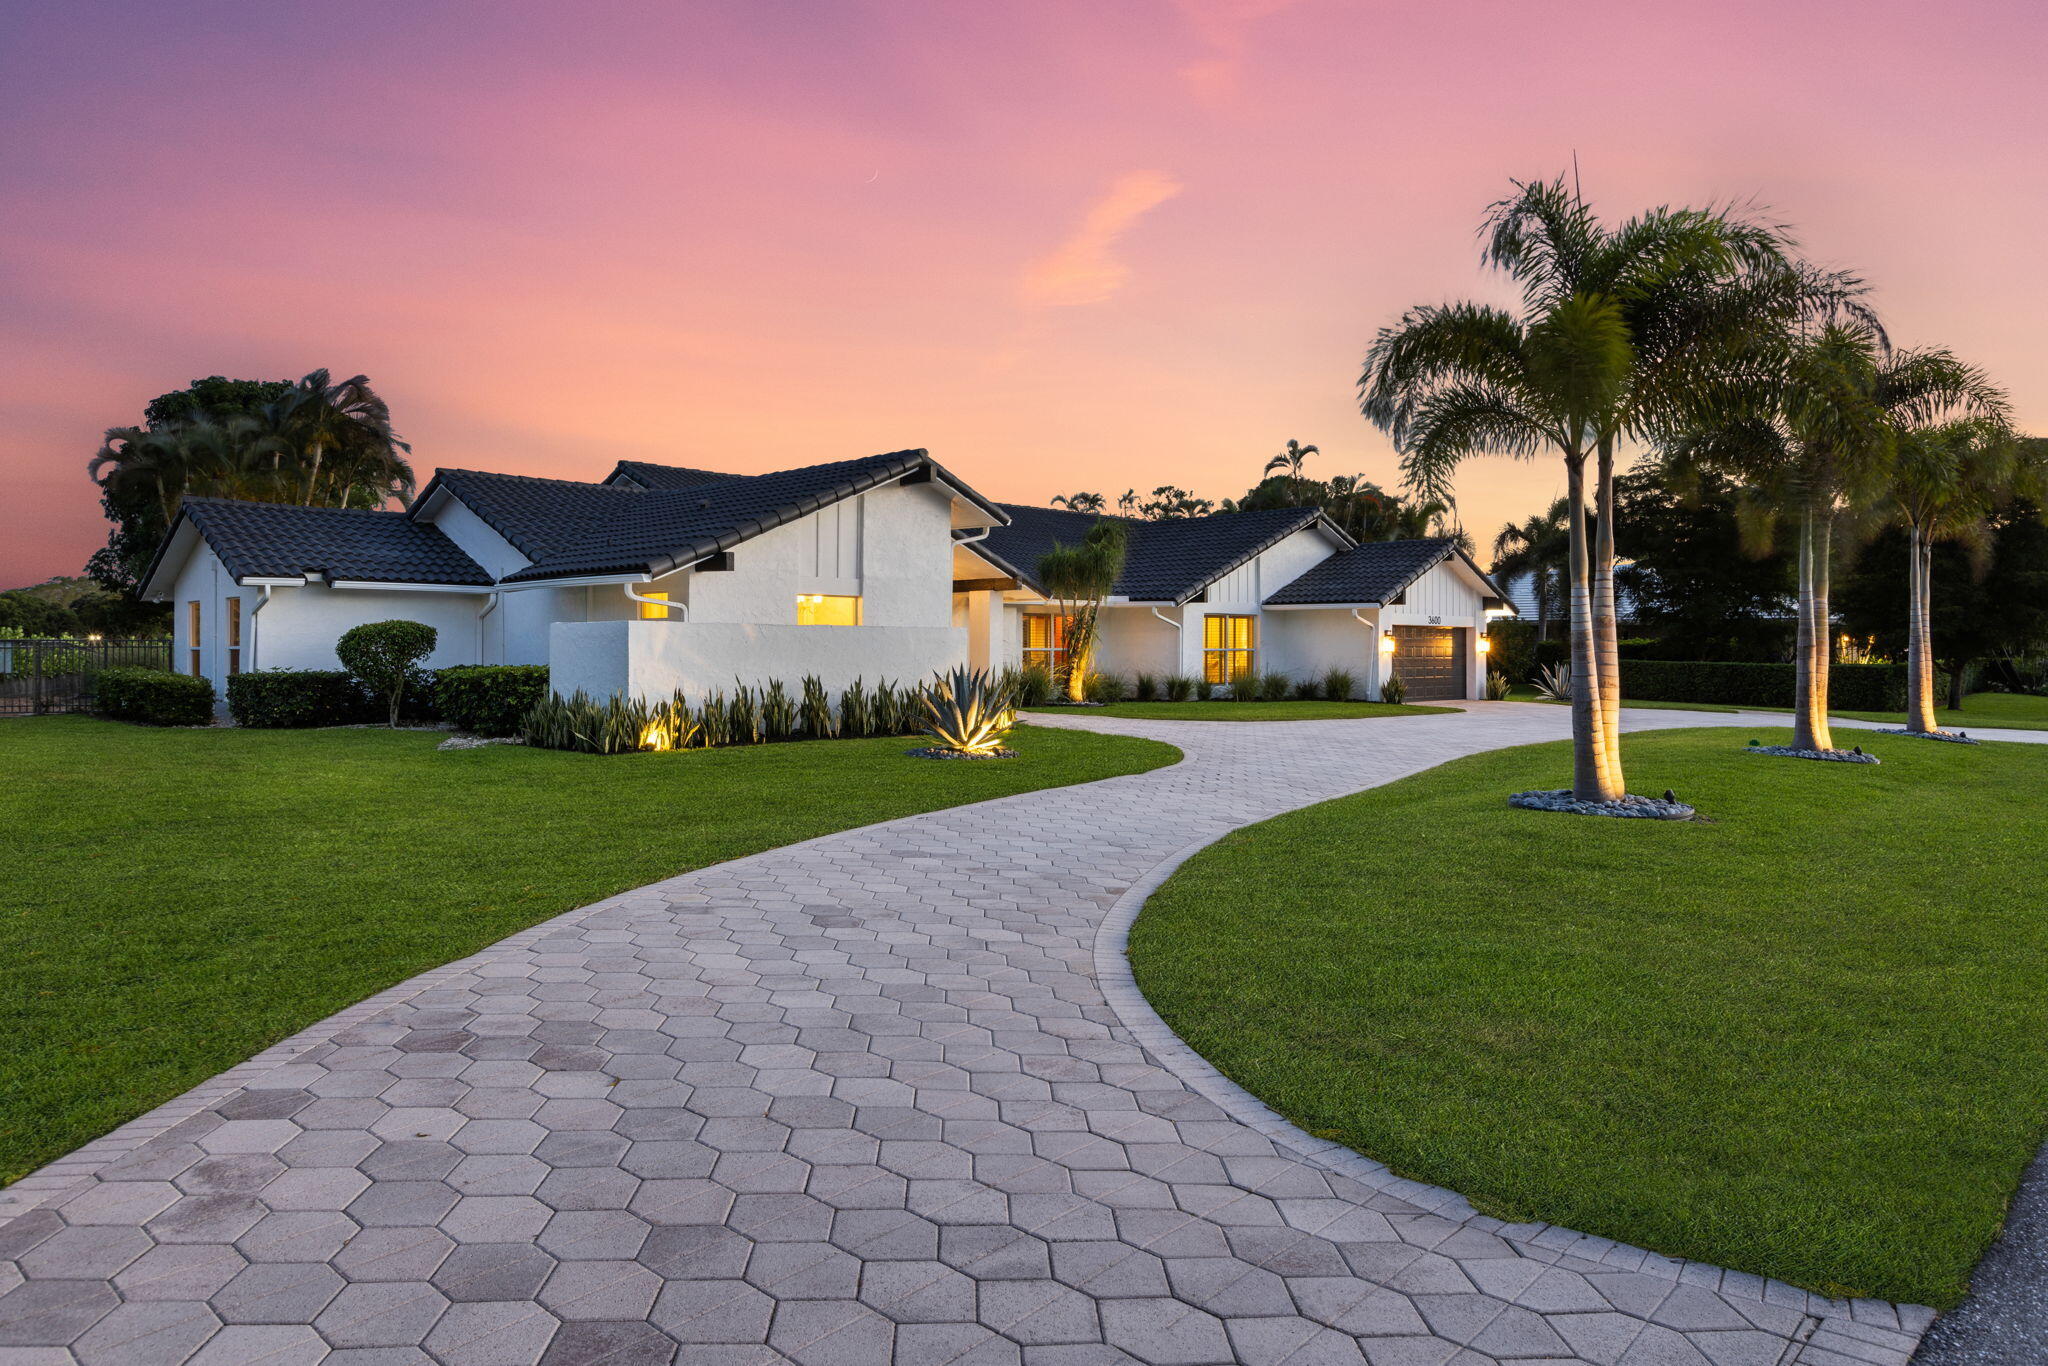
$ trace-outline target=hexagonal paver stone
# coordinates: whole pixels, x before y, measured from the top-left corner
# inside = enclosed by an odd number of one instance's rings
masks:
[[[856,1362],[888,1362],[893,1352],[894,1326],[889,1320],[856,1301],[793,1301],[779,1305],[768,1344],[801,1366],[843,1366]]]
[[[1042,1279],[1051,1277],[1050,1252],[1045,1241],[1019,1230],[1005,1225],[948,1226],[940,1230],[938,1259],[978,1280]]]
[[[617,1166],[632,1145],[628,1138],[606,1131],[559,1131],[550,1133],[534,1151],[533,1155],[554,1169]]]
[[[549,1171],[548,1165],[533,1157],[501,1154],[466,1155],[445,1178],[446,1183],[463,1195],[532,1195]]]
[[[377,1180],[345,1208],[348,1216],[364,1227],[432,1226],[440,1222],[461,1200],[454,1190],[440,1181]]]
[[[1034,1366],[1041,1361],[1040,1353],[1062,1349],[1036,1348],[1028,1359],[1017,1345],[997,1335],[979,1323],[898,1324],[892,1360],[893,1366]],[[1095,1357],[1074,1357],[1072,1366],[1107,1366],[1107,1349],[1091,1344]],[[1055,1358],[1042,1358],[1050,1366],[1061,1366]]]
[[[394,1107],[370,1126],[370,1131],[380,1139],[448,1139],[470,1122],[469,1117],[449,1107],[407,1107]]]
[[[677,1344],[652,1325],[641,1321],[599,1322],[565,1322],[557,1332],[539,1366],[669,1366],[677,1360]]]
[[[728,1228],[715,1225],[681,1225],[654,1227],[635,1259],[665,1280],[738,1278],[742,1275],[755,1244]]]
[[[836,1211],[808,1195],[783,1193],[738,1196],[734,1201],[725,1222],[737,1231],[758,1242],[812,1242],[825,1240],[832,1226]]]
[[[454,1202],[439,1221],[441,1230],[459,1242],[478,1242],[497,1243],[532,1240],[546,1226],[554,1212],[531,1196],[462,1196]]]
[[[437,1230],[410,1226],[367,1229],[352,1237],[330,1262],[350,1282],[389,1282],[427,1280],[455,1246],[453,1240]]]
[[[705,1179],[645,1180],[627,1208],[654,1225],[716,1224],[726,1222],[736,1198],[732,1190]]]
[[[354,1284],[345,1287],[311,1325],[335,1347],[418,1346],[449,1306],[449,1301],[434,1288],[416,1283]]]
[[[352,1168],[303,1168],[287,1170],[260,1189],[258,1198],[271,1209],[280,1211],[297,1209],[340,1210],[345,1208],[368,1187],[372,1178]]]
[[[858,1291],[861,1267],[857,1259],[829,1245],[812,1242],[764,1243],[757,1246],[748,1264],[746,1280],[782,1301],[797,1299],[852,1299]]]
[[[1233,1361],[1233,1354],[1219,1318],[1170,1298],[1104,1300],[1100,1306],[1105,1341],[1154,1366],[1206,1366]]]
[[[528,1243],[468,1243],[453,1250],[432,1275],[432,1283],[453,1302],[528,1300],[535,1298],[557,1266],[555,1259]]]
[[[248,1264],[245,1258],[231,1246],[222,1244],[180,1244],[155,1246],[113,1278],[116,1287],[126,1302],[142,1302],[160,1300],[205,1300],[230,1281]]]
[[[543,1181],[533,1197],[557,1210],[625,1209],[641,1184],[639,1178],[616,1167],[577,1167],[555,1171]]]
[[[719,1150],[693,1140],[645,1140],[633,1142],[619,1160],[620,1167],[636,1176],[646,1179],[669,1178],[700,1178],[709,1176],[720,1154]]]
[[[21,1271],[30,1279],[111,1279],[155,1246],[140,1228],[99,1226],[65,1228],[18,1258]]]
[[[159,1214],[181,1198],[180,1190],[168,1181],[121,1181],[97,1183],[63,1203],[61,1210],[66,1222],[73,1225],[134,1225],[143,1223]]]
[[[537,1240],[543,1248],[562,1260],[592,1260],[629,1259],[635,1257],[651,1231],[648,1223],[622,1210],[562,1212],[553,1216]]]
[[[103,1280],[54,1280],[28,1281],[0,1295],[0,1347],[58,1347],[68,1345],[120,1305],[113,1285]]]
[[[311,1322],[343,1287],[344,1279],[327,1265],[315,1263],[268,1263],[248,1267],[212,1298],[213,1306],[224,1322],[247,1324],[286,1324]]]
[[[1053,1274],[1061,1281],[1097,1299],[1170,1296],[1171,1292],[1163,1263],[1159,1257],[1119,1241],[1097,1241],[1058,1242],[1052,1245]]]
[[[300,1088],[247,1089],[214,1107],[216,1113],[227,1119],[256,1119],[287,1118],[313,1101],[313,1092]]]
[[[207,1340],[204,1345],[184,1366],[247,1366],[251,1363],[260,1363],[264,1366],[314,1366],[328,1357],[330,1349],[311,1327],[299,1326],[227,1326]]]
[[[268,1214],[268,1209],[252,1196],[240,1194],[186,1195],[143,1226],[158,1243],[214,1243],[237,1240]]]
[[[1067,1286],[1051,1280],[1008,1280],[983,1283],[979,1290],[979,1320],[1005,1336],[1027,1345],[1096,1342],[1103,1340],[1094,1301]]]
[[[536,1305],[527,1302],[455,1303],[441,1318],[421,1345],[445,1366],[528,1366],[541,1360],[559,1326],[558,1318]]]
[[[198,1138],[198,1146],[209,1154],[235,1154],[274,1153],[303,1132],[299,1125],[284,1119],[261,1119],[257,1120],[230,1120]]]
[[[357,1165],[362,1172],[380,1181],[394,1180],[438,1181],[446,1177],[466,1155],[451,1143],[429,1139],[399,1139],[380,1142],[376,1149],[363,1157]]]
[[[550,1278],[540,1297],[540,1302],[564,1320],[586,1319],[620,1321],[646,1317],[663,1283],[663,1279],[635,1261],[581,1261],[563,1263]]]
[[[660,1293],[650,1316],[650,1321],[682,1344],[765,1343],[775,1302],[763,1293],[740,1280],[694,1280],[668,1283]]]
[[[865,1266],[861,1275],[860,1300],[899,1323],[969,1322],[975,1315],[975,1285],[967,1277],[940,1262],[935,1260],[880,1262]]]
[[[120,1306],[79,1337],[70,1348],[80,1366],[134,1366],[135,1362],[180,1362],[220,1329],[220,1321],[204,1304],[158,1302]]]

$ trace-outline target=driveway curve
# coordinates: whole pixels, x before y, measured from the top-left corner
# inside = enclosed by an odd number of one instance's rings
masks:
[[[1305,1136],[1205,1074],[1117,976],[1117,928],[1178,858],[1233,828],[1489,749],[1561,737],[1569,720],[1558,707],[1473,703],[1464,714],[1384,720],[1224,725],[1045,716],[1033,721],[1166,739],[1188,756],[1167,769],[910,817],[706,868],[572,912],[362,1003],[0,1193],[0,1363],[354,1363],[871,1366],[1267,1363],[1426,1366],[1586,1362],[1604,1366],[1900,1366],[1932,1314],[1871,1301],[1848,1302],[1543,1226],[1509,1226]],[[1641,710],[1629,728],[1782,725],[1782,717]]]

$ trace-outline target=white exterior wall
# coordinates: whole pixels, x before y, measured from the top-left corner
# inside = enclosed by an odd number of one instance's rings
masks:
[[[692,699],[733,688],[736,680],[753,686],[780,678],[794,694],[805,675],[815,675],[835,694],[858,677],[871,686],[884,679],[911,684],[967,662],[967,631],[953,626],[837,627],[631,620],[557,624],[552,631],[551,686],[565,696],[580,689],[599,699],[617,692],[662,699],[679,690]]]

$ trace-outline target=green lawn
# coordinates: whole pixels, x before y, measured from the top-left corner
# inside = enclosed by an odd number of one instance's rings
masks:
[[[505,746],[437,753],[438,732],[153,730],[74,717],[0,722],[0,826],[8,850],[0,890],[0,1096],[0,1179],[11,1180],[352,1002],[578,905],[684,871],[841,829],[993,797],[1141,771],[1176,761],[1179,751],[1150,741],[1044,728],[1015,731],[1019,759],[997,763],[927,762],[905,756],[916,740],[896,738],[603,758]]]
[[[1142,719],[1246,722],[1359,719],[1458,712],[1461,708],[1417,705],[1395,705],[1371,702],[1296,701],[1264,702],[1238,702],[1216,700],[1177,702],[1119,702],[1100,707],[1079,709],[1061,706],[1031,707],[1030,711]]]
[[[1945,728],[1954,730],[1995,729],[2048,730],[2048,696],[1983,692],[1966,696],[1963,709],[1938,708],[1936,721]],[[1790,708],[1758,707],[1624,699],[1624,707],[1728,713],[1745,710],[1789,714]],[[1904,725],[1904,713],[1835,710],[1830,713],[1833,717],[1900,725]],[[1513,700],[1542,701],[1531,687],[1516,687]]]
[[[1569,748],[1555,743],[1482,755],[1240,831],[1188,862],[1147,905],[1131,939],[1138,982],[1172,1027],[1227,1074],[1297,1122],[1510,1219],[1538,1219],[1825,1290],[1948,1306],[1956,1302],[2048,1120],[2048,912],[2039,889],[2048,850],[2048,746],[1870,742],[1885,762],[1873,768],[1756,759],[1719,730],[1632,736],[1629,785],[1645,793],[1674,788],[1713,823],[1599,820],[1509,809],[1506,793],[1567,780]]]

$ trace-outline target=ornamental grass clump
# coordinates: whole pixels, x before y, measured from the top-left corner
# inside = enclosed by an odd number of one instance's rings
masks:
[[[1353,672],[1340,668],[1332,668],[1323,675],[1322,690],[1324,698],[1331,701],[1349,701],[1357,686]]]
[[[762,691],[760,698],[759,722],[761,737],[764,741],[784,741],[793,739],[797,724],[797,708],[780,680],[771,680]]]
[[[740,745],[759,743],[761,738],[759,699],[753,689],[736,681],[735,691],[727,706],[727,744]]]
[[[1407,695],[1406,681],[1399,675],[1390,673],[1380,687],[1380,701],[1390,705],[1400,705],[1404,703]]]
[[[923,717],[920,729],[935,742],[929,754],[975,757],[996,757],[1006,754],[1001,742],[1015,723],[1015,708],[1007,690],[985,670],[958,668],[949,675],[939,675],[935,684],[919,690]]]
[[[1139,671],[1134,674],[1132,682],[1132,691],[1133,701],[1148,702],[1156,700],[1158,693],[1158,679],[1150,673]]]
[[[1163,683],[1164,699],[1170,702],[1184,702],[1190,700],[1195,690],[1195,680],[1188,675],[1174,674],[1166,677]]]
[[[1031,664],[1016,671],[1016,683],[1013,693],[1019,705],[1027,707],[1040,707],[1050,704],[1055,694],[1056,682],[1052,669],[1042,664]]]
[[[807,675],[802,681],[802,696],[799,708],[802,730],[807,738],[818,739],[836,738],[839,731],[829,697],[820,679],[814,675]]]
[[[1113,673],[1090,672],[1083,680],[1082,693],[1084,700],[1091,704],[1106,705],[1122,700],[1126,688],[1121,676]]]

